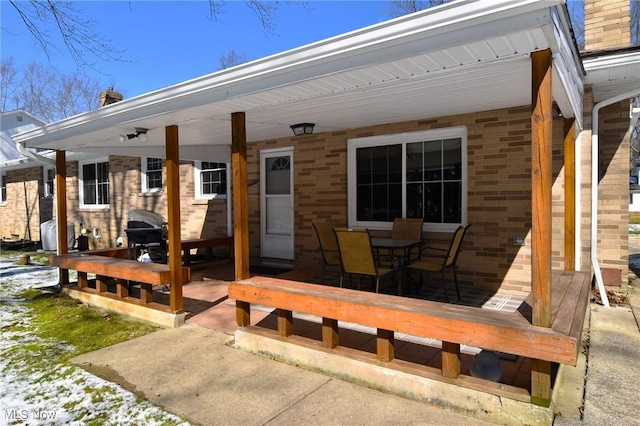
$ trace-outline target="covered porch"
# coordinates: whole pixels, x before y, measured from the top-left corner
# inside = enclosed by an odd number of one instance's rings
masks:
[[[504,1],[502,10],[491,1],[450,4],[224,71],[106,107],[18,136],[24,144],[58,149],[56,173],[58,232],[60,242],[66,234],[66,150],[160,157],[166,160],[168,211],[168,265],[155,272],[146,284],[170,284],[168,292],[151,290],[140,302],[132,302],[129,295],[81,285],[69,287],[76,295],[96,295],[132,309],[153,309],[177,316],[187,316],[187,289],[195,289],[192,269],[184,272],[182,258],[179,161],[206,158],[230,163],[233,185],[233,273],[227,294],[206,301],[203,307],[228,307],[226,297],[232,299],[238,346],[283,359],[295,359],[291,353],[338,353],[339,359],[355,359],[363,372],[380,371],[377,381],[389,371],[509,398],[522,403],[549,406],[552,400],[552,364],[575,364],[592,275],[576,237],[587,226],[575,212],[581,200],[575,149],[576,132],[582,127],[582,75],[563,4]],[[477,307],[362,292],[308,283],[309,277],[252,277],[249,270],[251,246],[250,197],[260,181],[257,149],[248,155],[253,146],[282,148],[295,142],[284,137],[285,121],[317,121],[318,135],[295,149],[310,151],[324,148],[324,138],[343,138],[324,167],[300,172],[339,186],[346,205],[353,201],[346,188],[349,138],[368,137],[377,132],[400,134],[454,126],[464,132],[465,150],[460,159],[467,174],[469,151],[490,166],[461,180],[460,221],[484,224],[472,262],[479,268],[481,259],[491,257],[503,271],[482,271],[477,275],[492,281],[498,294],[508,274],[523,272],[531,296],[509,312],[492,313]],[[507,385],[468,377],[469,357],[462,349],[465,345],[501,351],[528,359],[527,380],[515,374]],[[518,205],[518,221],[531,245],[527,254],[514,251],[512,241],[498,241],[490,230],[499,228],[507,236],[510,228],[493,217],[497,201],[503,211]],[[488,170],[496,159],[506,162],[510,154],[526,147],[523,169],[509,173],[518,183],[516,190],[485,190],[487,183],[497,189],[501,176]],[[342,322],[375,328],[375,351],[345,350],[347,339],[342,337]],[[420,343],[418,362],[400,360],[400,333],[443,342],[433,353]],[[320,339],[298,338],[300,324],[293,312],[319,317],[321,326],[310,327]],[[558,272],[552,274],[553,213],[561,213],[561,253],[555,255]],[[147,143],[120,144],[117,135],[128,133],[133,126],[149,129]],[[64,263],[67,248],[60,246],[58,259],[62,284],[69,285],[68,270],[79,266]],[[254,328],[275,307],[276,334]],[[359,224],[350,204],[339,213],[351,226]],[[562,211],[552,208],[554,185],[562,187]],[[303,233],[306,219],[300,211],[292,227],[298,237]],[[445,234],[452,223],[437,223],[424,231]],[[115,257],[112,269],[103,275],[125,280],[114,271],[126,264]],[[296,243],[296,257],[315,250],[315,245]],[[482,149],[496,139],[498,150],[483,156]],[[560,149],[562,167],[554,167],[553,147]],[[487,191],[477,205],[471,196]],[[503,126],[507,131],[496,138],[495,128]],[[302,205],[311,196],[300,190]],[[249,179],[248,162],[253,160],[253,175]],[[562,123],[562,130],[553,130],[552,122]],[[511,250],[505,260],[495,254]],[[255,306],[268,306],[268,311],[256,311]],[[325,178],[332,168],[338,177]],[[362,343],[371,346],[374,341],[366,337]],[[137,265],[126,267],[132,275]],[[105,262],[96,260],[87,269]],[[488,111],[500,116],[487,118]],[[421,365],[432,360],[436,366]]]

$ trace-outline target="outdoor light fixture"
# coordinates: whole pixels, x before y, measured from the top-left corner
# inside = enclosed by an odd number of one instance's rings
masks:
[[[314,129],[315,123],[298,123],[300,124],[295,124],[290,126],[294,134],[294,135],[298,136],[304,134],[312,134]]]
[[[136,127],[135,129],[135,133],[124,135],[126,134],[121,134],[119,137],[120,142],[123,143],[134,138],[138,138],[140,142],[144,143],[148,141],[147,133],[148,129],[144,128],[140,128]]]

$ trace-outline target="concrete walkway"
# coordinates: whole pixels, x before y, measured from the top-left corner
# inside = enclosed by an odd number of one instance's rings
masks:
[[[156,404],[197,424],[208,425],[412,425],[477,425],[486,423],[422,403],[391,395],[231,348],[227,344],[233,340],[232,336],[194,325],[187,325],[178,329],[167,329],[74,358],[72,362],[108,380],[116,382]]]
[[[441,424],[474,425],[487,423],[422,403],[391,395],[230,348],[234,336],[194,325],[188,325],[178,329],[168,329],[74,358],[73,362],[108,380],[116,382],[156,404],[197,424],[208,425],[366,425],[389,424],[408,425]],[[636,393],[640,385],[640,334],[634,313],[640,312],[640,296],[636,285],[630,293],[633,306],[607,308],[591,304],[591,330],[584,412],[584,420],[580,420],[578,410],[564,411],[554,424],[565,425],[583,424],[590,425],[640,425],[640,403]],[[582,373],[579,366],[569,382],[561,385],[568,388],[568,398],[579,399],[582,392]]]
[[[573,415],[558,418],[555,423],[559,425],[572,425],[577,424],[594,425],[640,425],[640,400],[638,396],[640,384],[640,280],[636,274],[640,272],[640,236],[630,235],[629,242],[630,267],[629,288],[621,290],[628,293],[629,305],[606,308],[591,303],[590,316],[589,353],[588,353],[583,420],[578,422]]]

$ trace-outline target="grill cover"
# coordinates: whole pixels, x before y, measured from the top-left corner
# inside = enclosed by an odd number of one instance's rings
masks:
[[[131,210],[128,214],[128,228],[155,228],[162,229],[163,225],[165,221],[163,217],[159,214],[151,211],[145,210]]]
[[[131,210],[128,214],[127,230],[125,229],[128,241],[128,254],[130,259],[136,259],[137,248],[144,248],[148,249],[155,245],[156,250],[160,250],[159,260],[166,264],[166,235],[164,225],[166,223],[161,215],[147,210]]]

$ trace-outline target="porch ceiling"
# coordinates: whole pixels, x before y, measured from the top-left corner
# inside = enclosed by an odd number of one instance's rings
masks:
[[[551,23],[554,10],[537,2],[505,1],[456,2],[246,64],[123,101],[16,136],[15,140],[27,146],[75,151],[140,156],[165,157],[164,126],[179,125],[180,157],[186,160],[228,161],[231,136],[230,113],[246,111],[247,142],[293,136],[289,126],[301,122],[316,122],[315,133],[336,131],[388,123],[489,110],[530,104],[531,88],[530,52],[548,48],[557,49],[557,43]],[[119,135],[133,133],[136,126],[150,129],[145,144],[133,139],[123,144],[119,142]],[[559,83],[554,91],[557,98],[569,98]],[[568,117],[573,111],[562,111]],[[560,102],[561,108],[570,103]]]

